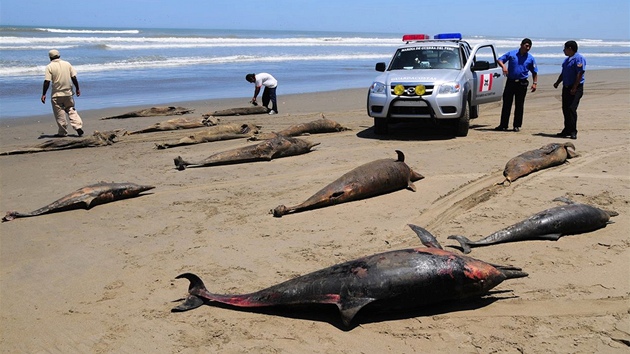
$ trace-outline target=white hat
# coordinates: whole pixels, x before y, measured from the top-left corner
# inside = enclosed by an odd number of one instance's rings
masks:
[[[60,54],[58,50],[54,49],[53,49],[49,51],[49,58],[53,58],[60,57]]]

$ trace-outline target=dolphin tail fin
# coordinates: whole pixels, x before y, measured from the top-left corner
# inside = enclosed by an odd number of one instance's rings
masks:
[[[178,157],[174,159],[174,162],[177,169],[181,171],[181,170],[185,170],[186,166],[186,165],[185,161],[180,157],[182,156],[178,156]]]
[[[423,245],[430,248],[434,248],[443,249],[439,242],[437,240],[430,232],[423,228],[419,226],[411,224],[407,224],[417,235],[420,239]]]
[[[191,310],[199,307],[204,304],[204,299],[194,294],[201,292],[208,292],[203,282],[197,275],[190,273],[184,273],[179,275],[174,279],[179,279],[184,278],[190,281],[188,290],[189,294],[188,295],[183,303],[175,307],[170,311],[174,312],[181,312]]]
[[[460,245],[464,254],[467,254],[471,252],[471,248],[470,244],[473,242],[469,240],[469,239],[463,236],[453,235],[449,236],[448,235],[448,239],[453,239],[460,243]]]
[[[177,306],[172,308],[170,312],[183,312],[198,308],[198,307],[202,306],[205,302],[203,299],[195,295],[189,294],[186,298],[184,302]]]

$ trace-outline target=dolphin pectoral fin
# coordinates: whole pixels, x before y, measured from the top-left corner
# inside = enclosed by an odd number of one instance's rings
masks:
[[[467,254],[471,252],[471,248],[470,245],[471,241],[467,238],[463,236],[453,235],[446,237],[449,239],[453,239],[459,242],[461,247],[464,254]]]
[[[375,300],[371,298],[353,298],[349,299],[345,299],[340,303],[338,305],[342,318],[344,325],[349,326],[352,320],[359,311],[365,306]]]
[[[413,182],[409,181],[407,186],[407,190],[408,189],[412,191],[415,192],[417,191],[416,187]]]
[[[177,306],[171,309],[171,312],[183,312],[195,309],[201,306],[205,303],[204,299],[201,298],[195,295],[189,294],[186,298],[184,302]]]
[[[544,240],[549,240],[556,241],[563,235],[561,234],[558,233],[554,234],[549,234],[537,236],[541,239]]]

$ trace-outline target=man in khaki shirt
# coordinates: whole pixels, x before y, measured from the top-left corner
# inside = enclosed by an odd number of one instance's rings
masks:
[[[42,103],[45,104],[47,91],[52,82],[51,105],[52,103],[53,111],[58,127],[58,132],[55,136],[60,138],[68,135],[66,114],[70,124],[76,131],[79,137],[84,133],[82,129],[83,122],[76,110],[73,97],[72,84],[76,87],[76,97],[80,96],[80,90],[78,81],[76,77],[76,72],[70,63],[60,59],[59,51],[54,49],[49,51],[49,57],[51,61],[46,67],[45,77],[41,99]]]

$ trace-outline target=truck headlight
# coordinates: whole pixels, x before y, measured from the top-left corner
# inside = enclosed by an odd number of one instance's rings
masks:
[[[459,84],[455,82],[449,82],[441,84],[439,89],[438,94],[455,94],[460,92],[461,88],[460,84]]]
[[[387,86],[384,84],[380,82],[374,82],[371,87],[370,90],[371,93],[376,94],[386,94],[387,90]]]

